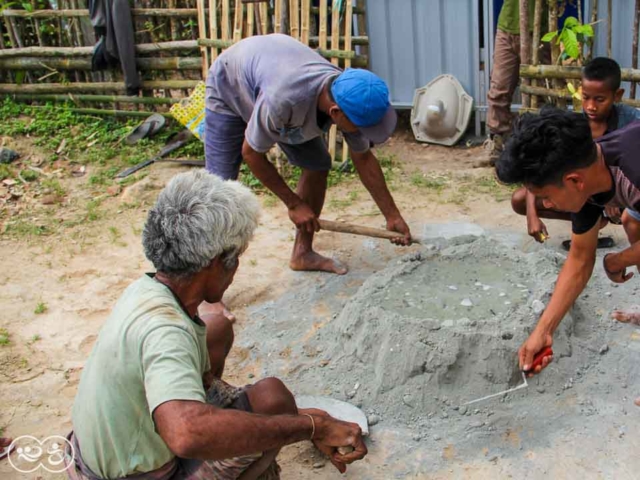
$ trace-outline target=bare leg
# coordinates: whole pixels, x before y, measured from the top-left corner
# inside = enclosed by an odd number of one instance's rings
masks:
[[[253,412],[257,414],[269,415],[288,414],[295,415],[298,413],[294,398],[292,394],[280,380],[275,378],[268,378],[258,382],[247,389],[247,393]],[[279,451],[274,449],[263,453],[262,457],[245,470],[238,480],[254,480],[264,473],[278,455]]]
[[[306,271],[324,271],[341,275],[347,273],[348,270],[346,266],[338,261],[322,256],[313,250],[312,246],[314,233],[304,232],[298,229],[290,262],[291,270]],[[303,169],[301,177],[298,184],[297,191],[298,196],[306,203],[307,203],[317,216],[320,216],[323,206],[326,192],[328,171],[312,171]]]

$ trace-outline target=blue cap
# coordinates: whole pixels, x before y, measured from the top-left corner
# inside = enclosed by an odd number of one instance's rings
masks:
[[[366,138],[375,143],[383,143],[389,138],[395,129],[397,121],[397,116],[389,101],[389,90],[384,81],[368,70],[348,68],[336,78],[331,87],[331,93],[337,105]]]

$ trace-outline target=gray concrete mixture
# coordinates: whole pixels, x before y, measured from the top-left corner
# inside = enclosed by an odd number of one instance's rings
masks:
[[[381,264],[391,252],[379,243],[350,262],[363,262],[346,277],[318,276],[301,279],[284,297],[254,309],[245,331],[252,331],[251,340],[240,339],[251,352],[249,359],[261,360],[264,375],[278,375],[298,394],[321,394],[352,402],[365,410],[372,425],[370,458],[352,470],[354,479],[377,472],[384,478],[404,478],[445,471],[456,476],[456,468],[479,468],[487,474],[463,478],[498,478],[504,474],[536,479],[556,471],[556,478],[640,478],[640,460],[636,452],[640,436],[640,409],[632,405],[634,396],[640,396],[640,328],[614,323],[609,318],[611,309],[634,303],[639,285],[635,279],[617,288],[601,273],[601,253],[592,282],[563,321],[554,338],[554,363],[530,382],[529,388],[467,407],[464,402],[515,386],[522,381],[517,362],[517,351],[547,302],[565,255],[547,245],[525,254],[521,242],[501,235],[474,235],[434,239],[434,245],[390,262],[388,266],[370,275],[379,266],[366,259],[377,255]],[[567,457],[563,471],[556,470],[557,455]],[[538,456],[534,473],[524,454]]]

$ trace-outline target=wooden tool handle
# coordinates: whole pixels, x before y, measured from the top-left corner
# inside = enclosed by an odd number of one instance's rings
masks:
[[[370,237],[377,238],[389,239],[389,240],[403,237],[399,233],[386,230],[338,222],[319,219],[320,229],[340,233],[345,233]],[[412,238],[412,243],[420,243],[417,239]]]

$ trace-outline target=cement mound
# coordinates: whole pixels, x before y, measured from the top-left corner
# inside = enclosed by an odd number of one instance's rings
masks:
[[[418,412],[425,415],[445,405],[455,405],[514,386],[522,381],[517,362],[517,349],[534,325],[552,290],[562,256],[552,252],[528,254],[487,237],[482,237],[470,243],[406,257],[368,279],[333,322],[321,331],[311,343],[325,346],[323,355],[331,370],[312,369],[300,372],[302,383],[310,385],[322,375],[324,384],[329,377],[335,382],[333,392],[343,390],[345,398],[367,409],[401,421],[410,422]],[[565,319],[558,346],[563,350],[569,349],[572,319]]]

